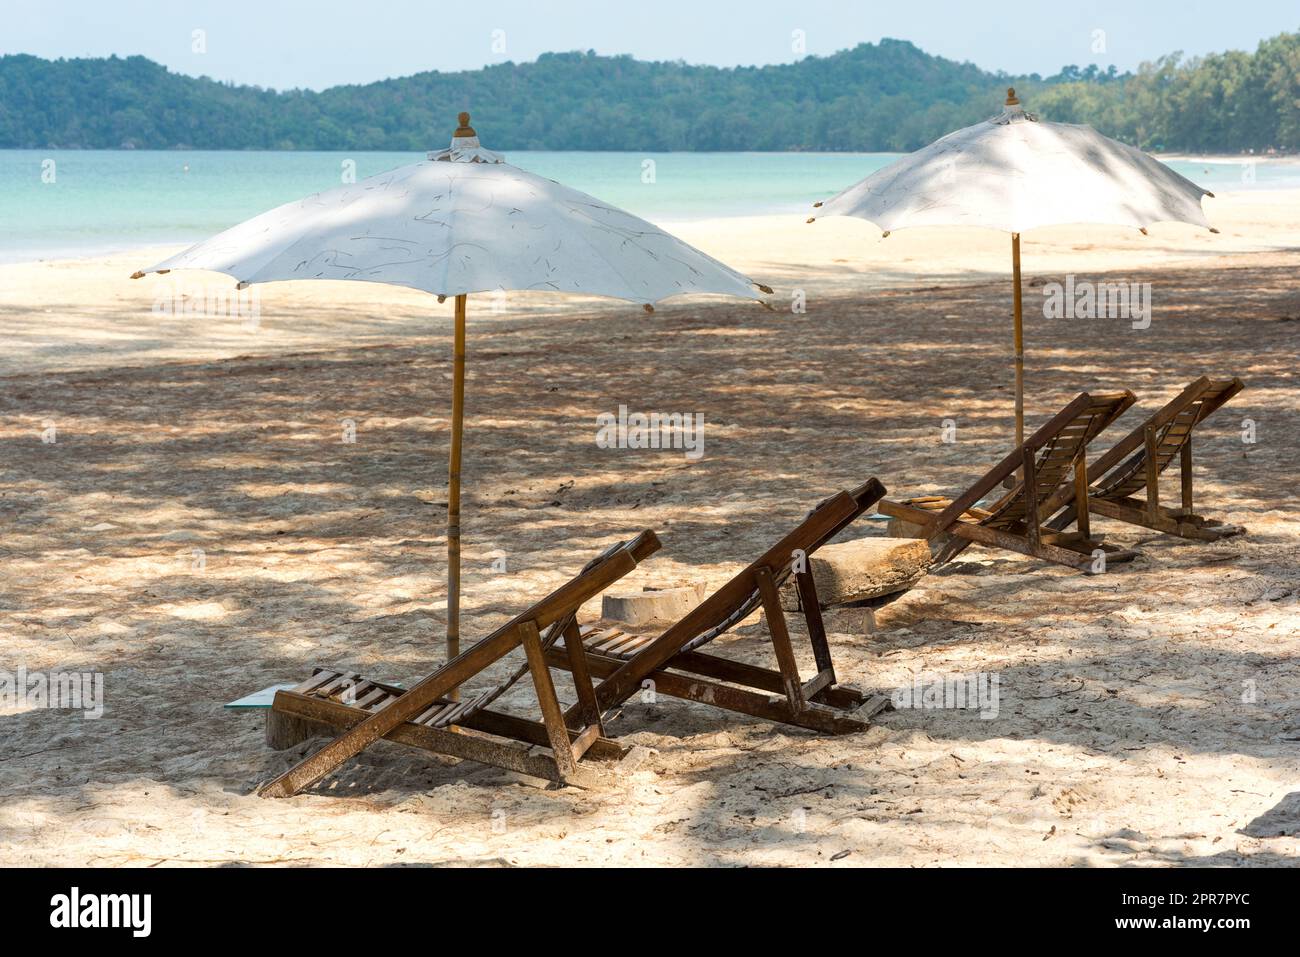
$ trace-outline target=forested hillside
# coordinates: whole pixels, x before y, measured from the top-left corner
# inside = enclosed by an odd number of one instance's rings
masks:
[[[457,73],[430,72],[364,85],[282,93],[175,74],[142,57],[48,61],[27,55],[0,56],[0,148],[423,149],[443,145],[460,109],[470,109],[490,145],[501,149],[910,151],[951,130],[997,112],[1005,85],[1017,85],[1028,108],[1051,120],[1082,122],[1144,148],[1210,152],[1300,148],[1300,34],[1283,34],[1263,42],[1254,53],[1233,52],[1185,61],[1174,54],[1129,75],[1068,67],[1052,78],[1009,76],[926,54],[907,41],[889,40],[790,64],[728,69],[578,53],[548,54],[531,63],[508,63]]]

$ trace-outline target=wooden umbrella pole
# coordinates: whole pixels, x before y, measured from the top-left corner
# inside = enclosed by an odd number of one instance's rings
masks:
[[[447,522],[448,572],[447,605],[447,630],[446,649],[448,662],[460,654],[460,497],[465,371],[465,331],[467,294],[455,296],[455,319],[453,361],[452,426],[449,462],[449,480]],[[449,696],[454,700],[459,699],[459,690],[453,687]]]
[[[1020,233],[1012,233],[1013,297],[1014,322],[1015,376],[1015,410],[1017,445],[1022,445],[1025,441],[1024,418],[1024,359],[1022,321],[1022,298],[1020,244]]]

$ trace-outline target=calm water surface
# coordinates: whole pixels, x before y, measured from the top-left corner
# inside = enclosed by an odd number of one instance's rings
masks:
[[[354,169],[357,180],[422,159],[424,154],[379,152],[91,151],[0,150],[0,262],[100,254],[152,244],[194,242],[277,205],[342,184],[346,172]],[[508,161],[657,222],[806,211],[812,202],[825,198],[896,159],[899,154],[504,152]],[[1300,165],[1259,163],[1249,173],[1244,164],[1229,162],[1173,162],[1174,169],[1211,190],[1300,187]],[[644,182],[647,161],[653,161],[653,182]]]

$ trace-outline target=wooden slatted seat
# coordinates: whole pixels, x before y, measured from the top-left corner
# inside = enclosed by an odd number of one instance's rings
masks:
[[[1087,468],[1089,510],[1104,516],[1193,540],[1212,541],[1243,532],[1243,528],[1196,514],[1193,506],[1192,437],[1195,427],[1244,388],[1240,378],[1222,379],[1199,378]],[[1051,512],[1061,511],[1048,524],[1059,531],[1078,521],[1072,488],[1055,494],[1044,507]],[[1159,477],[1178,459],[1181,481],[1181,504],[1177,509],[1160,505]]]
[[[1019,447],[955,499],[932,496],[880,503],[878,511],[922,526],[937,564],[952,560],[973,542],[998,547],[1090,572],[1094,570],[1094,552],[1102,550],[1108,562],[1131,560],[1137,552],[1116,548],[1091,535],[1085,506],[1077,533],[1068,533],[1043,527],[1054,511],[1047,505],[1062,488],[1083,488],[1087,469],[1086,448],[1091,441],[1135,402],[1132,391],[1094,395],[1081,393]],[[1008,492],[985,509],[975,505],[1018,470],[1022,473]]]
[[[875,478],[855,489],[841,492],[821,503],[794,530],[661,634],[646,635],[608,627],[573,631],[584,652],[581,661],[552,649],[547,662],[562,669],[579,666],[601,681],[594,688],[601,714],[619,706],[644,687],[653,686],[656,693],[704,703],[748,715],[829,733],[851,733],[868,728],[870,716],[888,705],[888,700],[838,683],[808,561],[811,555],[878,501],[886,490]],[[738,624],[760,607],[764,612],[777,669],[764,668],[698,650]],[[817,673],[807,680],[801,676],[777,590],[791,576],[795,578]]]
[[[295,721],[307,735],[324,728],[344,731],[339,737],[259,790],[263,797],[285,797],[306,789],[381,738],[454,757],[469,759],[556,781],[588,787],[607,783],[609,762],[626,758],[628,750],[605,738],[591,679],[584,669],[585,655],[577,636],[576,615],[579,607],[620,579],[661,546],[653,532],[647,531],[610,549],[588,564],[580,574],[408,689],[334,669],[316,669],[309,679],[292,689],[277,692],[267,721]],[[503,680],[458,702],[447,696],[521,645],[527,660]],[[568,654],[579,704],[567,717],[557,697],[545,656],[562,642]],[[489,706],[525,675],[531,675],[541,721],[492,710]],[[282,736],[271,735],[268,723],[268,740],[284,741]]]
[[[588,625],[580,628],[584,646],[587,650],[610,658],[629,659],[654,639],[654,634],[627,634],[615,627],[600,627]]]

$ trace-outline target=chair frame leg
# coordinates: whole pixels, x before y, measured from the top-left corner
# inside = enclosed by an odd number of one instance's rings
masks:
[[[523,624],[522,643],[527,657],[528,665],[550,743],[556,768],[561,779],[566,782],[575,777],[578,769],[573,747],[550,673],[539,632],[534,622],[528,621]]]
[[[603,737],[605,733],[602,714],[594,690],[594,684],[586,662],[585,650],[582,643],[580,628],[574,619],[563,632],[563,640],[569,665],[569,669],[578,699],[578,706],[581,716],[587,727],[594,726],[599,729],[599,735]]]
[[[1146,498],[1148,515],[1154,520],[1160,512],[1159,493],[1159,470],[1158,466],[1156,429],[1149,424],[1144,431],[1146,486]]]
[[[790,640],[784,611],[781,606],[779,593],[769,570],[761,567],[757,572],[757,580],[771,640],[790,706],[796,713],[804,710],[807,705],[803,694],[802,685],[797,663]]]

